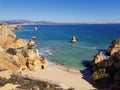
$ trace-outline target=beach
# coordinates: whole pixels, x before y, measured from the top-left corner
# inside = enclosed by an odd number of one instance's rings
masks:
[[[50,64],[46,69],[42,70],[41,69],[36,71],[24,71],[22,75],[25,76],[32,78],[38,79],[40,80],[47,81],[51,83],[57,84],[59,85],[66,90],[71,87],[71,88],[75,88],[75,90],[93,90],[94,88],[91,84],[82,78],[83,77],[82,73],[78,72],[80,71],[69,70],[68,68],[64,68],[60,66],[54,64]]]
[[[1,40],[0,40],[3,45],[1,47],[1,67],[4,66],[3,70],[10,69],[13,73],[17,73],[23,76],[24,77],[29,78],[34,80],[45,81],[49,83],[53,83],[53,85],[59,86],[61,86],[56,88],[62,88],[65,90],[70,90],[67,88],[73,88],[76,90],[91,90],[95,89],[92,85],[90,81],[91,80],[90,76],[91,76],[88,72],[87,74],[85,68],[86,70],[85,64],[90,61],[91,61],[93,57],[98,50],[106,51],[106,43],[110,42],[109,41],[107,42],[103,40],[98,37],[94,38],[93,35],[96,30],[97,28],[94,29],[90,36],[88,35],[89,31],[88,29],[83,29],[88,32],[81,32],[84,30],[80,30],[78,29],[84,26],[78,25],[76,30],[72,29],[70,31],[67,30],[71,27],[75,28],[76,26],[65,26],[49,26],[45,27],[40,25],[38,26],[44,28],[44,31],[43,29],[39,29],[39,31],[35,32],[33,30],[31,25],[25,26],[24,30],[16,31],[15,30],[16,35],[14,33],[10,32],[10,36],[9,33],[9,29],[7,29],[6,24],[3,24],[4,28],[0,30],[5,33],[1,33]],[[74,31],[77,37],[77,41],[74,45],[69,42],[68,42],[70,35],[71,37]],[[31,39],[29,38],[33,37],[34,35],[36,38],[36,43],[35,47],[32,47],[30,43]],[[83,34],[82,35],[87,35],[92,39],[87,39],[87,38],[82,40],[81,34],[81,33],[85,33]],[[5,72],[1,75],[1,77],[5,76],[6,77],[10,76]],[[5,41],[9,42],[8,38],[10,37],[11,40],[7,46]],[[28,41],[28,42],[16,37],[17,36],[22,38],[24,39]],[[63,28],[67,28],[66,30],[62,29],[58,29],[61,27]],[[3,37],[5,37],[5,34],[7,38],[3,41]],[[103,47],[100,43],[104,43]],[[104,37],[105,36],[103,31],[102,33]],[[58,33],[62,33],[60,32],[64,33],[63,35]],[[112,35],[110,34],[109,33],[108,37]],[[113,30],[111,30],[111,33],[113,33]],[[93,27],[97,25],[93,25],[92,27]],[[23,45],[22,48],[21,49],[21,45]],[[51,28],[55,27],[55,29]],[[69,34],[65,34],[67,33],[69,32]],[[14,45],[14,49],[10,49],[13,48]],[[28,43],[30,44],[26,44],[26,43]],[[27,48],[23,48],[23,47],[25,47]],[[8,50],[7,51],[7,52],[4,51]],[[22,60],[21,61],[21,62],[18,61]],[[19,40],[20,42],[17,41]],[[35,45],[35,40],[34,43]],[[12,50],[13,52],[10,51]],[[16,52],[13,51],[18,51]],[[45,58],[42,57],[47,57]],[[72,69],[69,68],[74,68]],[[51,89],[54,90],[56,89]]]
[[[69,68],[71,67],[65,68],[63,67],[65,67],[64,62],[52,63],[49,62],[49,58],[46,55],[46,58],[43,58],[43,57],[38,51],[41,48],[37,46],[37,48],[33,46],[35,46],[35,41],[32,39],[29,40],[28,44],[22,39],[21,38],[17,38],[15,34],[12,32],[10,30],[7,26],[8,26],[7,24],[3,24],[0,29],[2,33],[0,33],[1,39],[0,37],[1,45],[0,51],[1,65],[1,73],[0,77],[6,78],[10,77],[11,73],[12,73],[12,74],[22,75],[24,77],[29,78],[34,80],[45,81],[52,84],[58,86],[55,88],[62,88],[65,90],[70,90],[68,89],[73,88],[76,90],[89,90],[94,89],[91,84],[84,79],[84,78],[88,76],[87,74],[85,75],[80,72],[82,71],[71,69]],[[10,82],[6,82],[0,89],[5,87],[5,88],[9,88],[10,84],[11,85],[13,84]],[[51,55],[49,51],[50,48],[46,49],[45,50],[47,54]],[[53,52],[52,56],[56,56],[55,52]],[[5,36],[6,34],[6,37],[4,41],[3,38]],[[8,44],[10,45],[6,45],[6,42],[10,43]],[[53,49],[53,51],[59,50],[57,49]],[[72,60],[70,59],[66,59],[70,61]],[[8,73],[6,70],[9,70]],[[70,47],[67,49],[70,49],[71,45]],[[70,52],[72,51],[68,51],[66,52]],[[61,55],[61,57],[63,57],[62,54]],[[67,57],[69,56],[65,54]],[[13,87],[16,88],[17,86]],[[39,44],[37,43],[36,43],[37,45]],[[40,52],[42,52],[41,49]],[[60,53],[56,53],[59,54],[61,54]],[[75,59],[73,58],[74,60],[75,62]],[[12,77],[11,77],[11,78],[15,79]],[[66,46],[67,47],[70,45]],[[71,49],[72,50],[75,48]],[[75,50],[77,49],[76,47]],[[51,89],[54,90],[56,89]],[[9,41],[8,39],[9,37]],[[48,59],[46,59],[47,57]],[[58,59],[57,57],[56,59]],[[6,90],[8,89],[4,89]],[[37,49],[38,47],[38,50]]]

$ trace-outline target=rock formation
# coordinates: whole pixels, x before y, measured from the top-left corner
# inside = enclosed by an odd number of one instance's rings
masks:
[[[108,52],[111,56],[112,55],[120,50],[120,38],[118,38],[112,41],[110,46],[109,47]]]
[[[35,43],[35,39],[37,38],[33,37],[29,40],[28,45],[29,48],[34,48],[36,44]]]
[[[119,88],[120,84],[120,38],[113,40],[108,50],[109,55],[106,59],[106,56],[101,52],[100,52],[96,55],[91,63],[92,69],[92,78],[94,83],[93,84],[100,89],[105,89],[105,90],[109,88],[111,90],[120,90],[120,86]],[[113,88],[115,89],[112,89]]]
[[[72,43],[76,43],[76,41],[77,41],[75,36],[73,36],[71,41]]]
[[[119,81],[120,81],[120,70],[118,70],[116,74],[114,76],[114,80]]]
[[[34,39],[36,38],[29,39],[31,40],[27,43],[22,39],[21,38],[17,38],[15,34],[11,31],[11,29],[8,24],[4,24],[0,26],[0,59],[1,57],[0,62],[0,68],[3,68],[10,69],[14,72],[19,72],[19,71],[27,69],[32,70],[36,70],[41,68],[44,69],[48,64],[46,58],[39,56],[39,55],[38,51],[36,47],[34,47],[35,45],[35,41]]]
[[[106,60],[106,56],[102,53],[104,52],[99,51],[101,52],[96,53],[98,54],[94,56],[93,62],[96,64],[104,60]]]
[[[0,52],[3,52],[4,50],[2,46],[0,44]]]

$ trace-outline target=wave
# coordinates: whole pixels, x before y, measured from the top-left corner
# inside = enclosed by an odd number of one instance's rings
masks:
[[[49,48],[43,48],[39,49],[40,52],[39,53],[40,55],[45,56],[50,56],[54,55],[51,49]]]

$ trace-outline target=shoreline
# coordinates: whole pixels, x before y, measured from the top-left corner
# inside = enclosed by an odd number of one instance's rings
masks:
[[[48,63],[48,67],[43,70],[40,69],[36,71],[24,71],[23,70],[22,75],[27,77],[36,79],[40,80],[45,81],[59,85],[66,90],[69,88],[75,88],[75,90],[87,90],[94,89],[94,87],[92,87],[92,85],[84,79],[84,75],[81,73],[82,72],[80,71],[84,69],[78,70],[71,68],[64,66],[66,65],[61,65],[61,64],[48,61],[49,65]],[[81,84],[82,82],[82,86]]]
[[[49,62],[48,60],[48,65],[50,66],[54,66],[55,67],[69,72],[80,73],[80,70],[84,70],[82,69],[78,70],[73,68],[67,67],[64,65],[62,65],[58,63],[58,64],[53,62]]]
[[[71,69],[68,70],[67,68],[57,65],[53,64],[49,64],[48,67],[43,70],[39,69],[41,70],[33,71],[24,71],[22,74],[22,76],[26,76],[27,77],[36,79],[49,82],[50,83],[56,84],[61,86],[63,89],[67,90],[69,88],[74,88],[76,90],[90,90],[95,89],[90,83],[83,78],[83,74],[79,71]]]
[[[25,45],[22,46],[22,47],[26,47],[25,46],[28,47],[27,50],[25,49],[25,52],[28,53],[29,58],[28,58],[26,59],[26,57],[22,54],[23,55],[19,54],[24,52],[20,52],[15,55],[19,55],[15,57],[17,57],[22,59],[20,60],[26,60],[29,62],[25,62],[21,65],[24,65],[25,63],[25,66],[20,68],[16,68],[18,67],[14,65],[16,64],[10,63],[9,63],[11,59],[9,56],[8,58],[10,58],[10,60],[8,59],[9,62],[5,62],[7,61],[3,59],[4,61],[3,65],[4,64],[9,66],[6,67],[10,68],[10,70],[14,73],[19,71],[18,75],[20,75],[24,77],[24,76],[29,78],[36,79],[42,81],[47,81],[47,82],[55,84],[61,86],[64,90],[68,90],[70,88],[75,88],[75,90],[90,90],[95,88],[85,79],[86,75],[88,79],[88,74],[84,74],[82,70],[77,70],[65,67],[64,62],[63,64],[57,63],[50,63],[49,61],[49,64],[45,62],[43,58],[41,57],[40,59],[39,53],[37,53],[37,51],[31,54],[31,52],[33,52],[28,43],[28,46],[26,46],[26,45],[25,42],[22,44],[25,44]],[[42,64],[46,65],[45,64],[47,65],[43,68],[40,67],[44,65]],[[13,40],[14,42],[14,38],[16,41],[16,37],[14,37]],[[18,59],[15,58],[16,62]],[[16,47],[21,47],[20,45]],[[33,60],[37,60],[33,62],[32,60]],[[24,50],[23,48],[22,49],[21,51]],[[30,69],[31,71],[27,70]],[[8,36],[10,36],[9,33]],[[26,70],[24,69],[25,67],[26,69]],[[9,48],[11,47],[6,47]],[[33,57],[34,54],[34,59]],[[3,44],[4,46],[4,43]],[[12,44],[11,45],[12,47]],[[14,54],[13,55],[14,57]],[[22,58],[21,57],[24,57]],[[32,59],[31,58],[32,56]],[[41,63],[40,61],[41,60]],[[23,70],[25,71],[22,71]],[[29,59],[29,61],[28,60]]]

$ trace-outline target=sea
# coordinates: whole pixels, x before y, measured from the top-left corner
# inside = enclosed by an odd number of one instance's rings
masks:
[[[81,24],[77,25],[22,25],[21,28],[22,26],[21,30],[18,30],[14,31],[18,38],[19,37],[25,39],[26,42],[34,36],[36,37],[36,47],[38,48],[40,56],[45,56],[48,60],[49,62],[57,64],[64,65],[64,67],[70,68],[78,70],[82,70],[86,68],[86,63],[93,60],[94,56],[95,55],[100,51],[106,52],[109,47],[110,43],[116,38],[120,38],[120,24]],[[77,41],[76,43],[72,44],[71,42],[72,36],[75,36]],[[34,29],[36,26],[38,30],[35,31]]]

